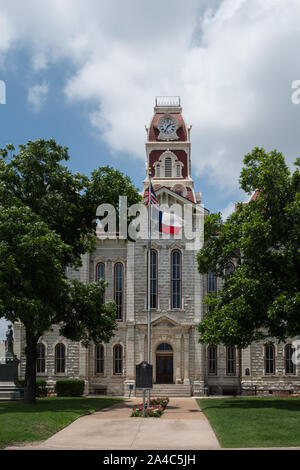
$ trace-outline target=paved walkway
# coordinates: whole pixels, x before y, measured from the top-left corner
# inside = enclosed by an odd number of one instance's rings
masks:
[[[6,448],[11,449],[45,450],[56,449],[62,450],[73,449],[95,450],[134,449],[157,450],[220,449],[219,443],[207,419],[194,398],[171,398],[162,418],[130,418],[131,408],[141,402],[139,398],[130,398],[121,403],[86,416],[79,418],[71,424],[48,439],[39,444]]]

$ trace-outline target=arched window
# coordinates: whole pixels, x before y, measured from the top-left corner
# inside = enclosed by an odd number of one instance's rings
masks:
[[[96,269],[96,280],[97,282],[101,279],[105,280],[105,264],[101,262],[97,264]]]
[[[234,346],[228,346],[226,349],[226,374],[229,375],[235,375],[236,371],[236,350]]]
[[[113,351],[114,370],[114,374],[122,374],[123,365],[122,364],[123,361],[122,358],[123,349],[121,345],[115,345]]]
[[[265,373],[268,374],[274,374],[275,372],[275,350],[274,345],[270,344],[266,345],[265,346]]]
[[[158,163],[155,168],[155,177],[160,177],[160,166]]]
[[[217,279],[214,273],[210,270],[208,272],[208,292],[215,292],[217,289]]]
[[[225,267],[225,278],[229,278],[227,277],[231,275],[230,274],[234,271],[235,267],[234,267],[233,263],[228,263]]]
[[[171,345],[167,343],[162,343],[157,347],[156,351],[165,351],[163,352],[169,351],[173,351],[173,349]]]
[[[157,307],[157,297],[158,293],[157,286],[158,275],[157,262],[157,254],[156,250],[151,250],[150,257],[150,307],[154,309],[158,308]]]
[[[208,345],[208,375],[217,375],[217,347],[215,346],[210,345],[209,347]]]
[[[114,273],[114,295],[116,306],[116,320],[122,320],[123,312],[123,264],[121,263],[117,263],[115,264]]]
[[[45,373],[45,348],[44,344],[40,343],[38,343],[37,346],[37,352],[36,371],[38,373]]]
[[[177,308],[181,308],[181,252],[178,250],[173,250],[171,256],[171,308],[173,309]]]
[[[285,346],[285,374],[295,374],[296,372],[296,368],[295,364],[292,359],[293,354],[295,350],[294,349],[291,344],[289,344]]]
[[[104,374],[104,349],[103,345],[97,345],[95,348],[95,370],[96,374]]]
[[[61,343],[60,343],[55,346],[55,373],[65,373],[65,345]]]
[[[166,157],[165,160],[165,177],[172,177],[172,161],[171,157]]]

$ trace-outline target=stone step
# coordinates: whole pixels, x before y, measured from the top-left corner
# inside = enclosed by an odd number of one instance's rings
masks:
[[[154,384],[153,388],[151,391],[151,396],[154,397],[187,397],[191,396],[191,386],[189,385],[175,384]],[[136,392],[136,396],[138,397],[142,397],[143,393],[141,389],[137,389]]]
[[[24,390],[16,387],[8,386],[1,386],[0,389],[0,400],[13,399],[11,400],[19,399],[23,399],[24,395]]]

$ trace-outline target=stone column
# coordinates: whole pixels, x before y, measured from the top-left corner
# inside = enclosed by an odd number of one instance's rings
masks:
[[[176,335],[175,342],[176,345],[175,350],[173,354],[173,361],[175,362],[174,366],[175,366],[175,382],[176,384],[180,384],[182,383],[181,374],[181,342],[180,335]]]
[[[134,326],[130,325],[127,326],[126,337],[126,379],[134,379],[135,375],[135,354],[134,345],[135,343],[134,338],[135,334],[134,330]]]
[[[204,379],[205,363],[205,359],[204,348],[202,344],[198,342],[198,334],[197,327],[196,324],[191,332],[191,336],[194,340],[195,354],[195,367],[194,372],[193,395],[196,396],[204,396],[204,389],[205,383]]]
[[[242,368],[243,366],[242,374],[240,375],[245,376],[245,371],[248,367],[250,374],[250,376],[246,376],[246,378],[250,379],[251,373],[251,350],[249,345],[248,347],[242,350]]]
[[[89,377],[88,364],[89,348],[85,348],[80,342],[79,345],[79,377],[83,379],[84,379],[85,383],[84,395],[87,395],[89,391],[89,383],[88,379]]]
[[[194,265],[194,316],[195,322],[199,323],[202,321],[203,317],[203,309],[204,305],[202,301],[203,297],[204,297],[203,286],[203,275],[200,275],[198,268],[197,262],[195,262]],[[194,254],[196,258],[197,253],[195,251]]]
[[[127,251],[127,273],[126,279],[127,277],[126,296],[126,306],[127,310],[126,317],[127,322],[134,322],[135,318],[134,317],[134,291],[135,293],[134,284],[134,242],[128,242]]]
[[[110,260],[108,260],[106,264],[106,268],[105,279],[108,283],[108,285],[106,288],[106,299],[114,300],[114,281],[113,262]]]
[[[80,269],[80,281],[87,284],[88,282],[89,284],[89,277],[90,259],[90,255],[91,254],[87,253],[83,255],[82,256],[82,266]]]
[[[139,335],[138,339],[139,347],[138,345],[139,355],[139,361],[137,362],[141,362],[145,359],[144,355],[145,339],[145,332],[139,330]]]
[[[186,332],[184,334],[184,384],[186,385],[190,385],[189,368],[189,334],[190,333]]]
[[[124,382],[124,396],[134,395],[135,391],[135,331],[133,325],[127,325],[126,338],[126,378]],[[129,388],[133,386],[132,390]]]

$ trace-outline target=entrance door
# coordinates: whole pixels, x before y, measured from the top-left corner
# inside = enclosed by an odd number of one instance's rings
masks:
[[[173,383],[173,356],[159,356],[159,354],[156,358],[156,383]]]

